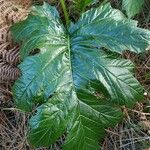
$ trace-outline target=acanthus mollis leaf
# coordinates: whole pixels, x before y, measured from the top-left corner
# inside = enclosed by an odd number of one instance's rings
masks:
[[[63,147],[64,150],[68,150],[73,149],[77,150],[94,149],[99,149],[99,139],[104,136],[106,128],[115,126],[121,120],[122,116],[121,106],[123,105],[131,107],[137,101],[143,99],[143,89],[132,74],[133,70],[133,65],[130,61],[108,55],[102,48],[104,47],[116,52],[120,53],[127,48],[135,52],[142,52],[149,44],[149,31],[144,30],[136,27],[135,21],[128,21],[120,11],[111,8],[110,4],[105,5],[91,10],[84,13],[77,23],[71,26],[68,34],[60,20],[58,13],[55,8],[45,3],[43,6],[34,7],[33,14],[29,16],[26,20],[12,27],[13,34],[17,42],[22,43],[21,54],[23,61],[20,66],[22,72],[22,76],[16,82],[13,88],[14,94],[14,98],[18,107],[25,111],[30,111],[34,106],[41,105],[36,108],[37,112],[30,118],[30,131],[28,137],[31,143],[36,147],[43,146],[48,146],[53,143],[65,132],[67,133],[67,140]],[[32,56],[28,55],[36,48],[40,49],[39,53]],[[130,35],[125,36],[125,30]],[[141,40],[141,44],[137,43]],[[132,38],[133,43],[130,42]]]

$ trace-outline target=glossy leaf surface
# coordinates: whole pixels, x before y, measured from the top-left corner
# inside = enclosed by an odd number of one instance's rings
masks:
[[[71,150],[69,149],[81,150],[90,149],[88,150],[99,149],[99,139],[103,137],[105,133],[105,128],[112,127],[116,125],[122,118],[122,113],[120,106],[125,105],[131,107],[137,101],[143,99],[143,89],[132,74],[134,65],[130,61],[112,56],[102,49],[106,48],[112,51],[121,54],[124,50],[129,49],[134,52],[143,52],[149,46],[150,32],[143,29],[138,28],[135,21],[130,21],[119,11],[111,8],[110,3],[86,12],[82,15],[78,22],[72,25],[69,29],[69,35],[66,31],[55,8],[45,3],[43,6],[37,6],[33,8],[33,13],[24,21],[12,27],[13,35],[17,43],[22,43],[21,54],[23,61],[20,66],[23,75],[16,81],[13,90],[17,107],[25,111],[30,111],[38,105],[36,113],[30,118],[30,130],[28,138],[33,145],[37,147],[42,146],[48,146],[56,141],[63,133],[67,132],[67,137],[66,142],[63,147],[64,150]],[[30,57],[30,53],[39,48],[40,52]]]

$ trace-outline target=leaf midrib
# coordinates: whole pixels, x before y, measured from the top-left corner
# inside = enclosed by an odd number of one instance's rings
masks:
[[[81,124],[82,121],[81,120],[82,113],[81,115],[80,111],[81,113],[80,107],[80,103],[81,103],[78,98],[77,95],[77,94],[74,82],[73,74],[73,70],[71,56],[71,44],[70,40],[71,42],[70,38],[71,39],[69,35],[68,36],[68,45],[69,59],[69,66],[71,73],[72,87],[74,92],[75,92],[77,99],[76,97],[77,106],[76,106],[78,109],[79,115],[77,116],[81,119],[79,119]],[[83,132],[85,132],[84,130]]]
[[[115,78],[124,83],[126,83],[126,85],[136,92],[136,93],[138,92],[124,81],[116,76],[115,74],[110,71],[107,67],[108,67],[110,66],[105,67],[104,64],[103,66],[101,62],[101,65],[95,61],[94,61],[96,65],[100,67],[101,69],[102,67],[105,73],[105,70],[111,74],[112,76],[117,77]],[[90,57],[85,53],[85,54],[89,59],[90,61]],[[81,73],[78,72],[78,73],[81,77]],[[86,77],[82,75],[83,79],[84,78]],[[82,54],[79,50],[78,53],[81,53]],[[77,72],[77,71],[76,70],[76,72]],[[88,80],[89,80],[89,79],[88,78]],[[112,85],[112,87],[113,87],[113,86]]]

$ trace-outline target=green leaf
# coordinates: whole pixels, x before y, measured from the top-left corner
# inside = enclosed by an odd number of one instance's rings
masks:
[[[102,103],[99,105],[94,105],[89,106],[88,104],[81,102],[75,107],[74,117],[71,123],[72,123],[70,127],[67,131],[68,131],[68,136],[65,144],[63,148],[63,149],[68,150],[73,149],[78,150],[93,149],[98,150],[99,148],[99,142],[98,142],[100,138],[102,139],[105,134],[104,131],[105,128],[109,127],[113,127],[122,117],[121,111],[118,109],[114,108],[108,104]]]
[[[141,52],[148,47],[150,38],[149,31],[137,28],[135,21],[128,21],[123,14],[119,11],[111,8],[110,3],[98,8],[85,12],[77,23],[76,23],[69,28],[69,35],[64,27],[55,8],[45,3],[43,6],[34,7],[33,12],[27,19],[17,24],[12,27],[13,35],[17,43],[22,43],[21,54],[23,61],[19,66],[22,72],[22,76],[15,82],[13,89],[14,97],[17,107],[25,111],[31,111],[35,106],[37,110],[30,120],[30,130],[28,137],[30,143],[36,147],[43,146],[48,146],[56,141],[63,133],[67,133],[67,140],[63,147],[64,150],[68,150],[73,149],[77,150],[94,149],[99,149],[99,142],[103,137],[105,133],[105,129],[109,127],[113,127],[121,120],[122,116],[121,105],[132,107],[137,100],[143,100],[143,89],[133,75],[133,62],[108,54],[103,47],[121,54],[127,48],[135,52]],[[39,49],[40,52],[31,57],[30,54],[35,49]]]
[[[33,49],[38,48],[42,48],[48,46],[51,48],[50,46],[54,47],[57,46],[61,46],[65,45],[65,41],[64,32],[65,29],[63,25],[60,20],[59,15],[55,7],[50,6],[46,3],[44,3],[43,7],[39,6],[37,6],[32,8],[33,11],[31,12],[35,15],[29,15],[28,19],[24,21],[20,22],[20,23],[13,27],[13,33],[14,40],[20,43],[22,43],[21,56],[23,58],[25,58]],[[24,43],[23,39],[27,39],[26,40]]]
[[[136,27],[137,25],[136,21],[126,19],[120,11],[111,8],[109,3],[105,5],[96,9],[92,9],[84,13],[83,14],[76,24],[72,25],[70,28],[71,35],[74,37],[73,42],[77,44],[79,43],[83,45],[89,45],[93,47],[103,47],[112,51],[114,51],[121,54],[124,50],[129,50],[137,53],[144,52],[146,48],[148,48],[150,44],[150,31]]]
[[[75,9],[79,12],[84,12],[86,7],[93,4],[98,2],[98,0],[73,0],[74,5]]]
[[[109,58],[106,54],[103,54],[100,50],[82,47],[78,45],[74,46],[76,47],[71,47],[74,52],[74,56],[75,60],[72,62],[75,63],[74,72],[75,79],[76,79],[78,84],[76,86],[79,92],[83,93],[83,92],[89,90],[87,91],[91,94],[94,92],[100,92],[105,89],[104,93],[103,94],[109,98],[110,98],[113,103],[122,105],[131,106],[135,103],[135,101],[142,99],[143,95],[139,94],[143,92],[143,90],[136,79],[133,76],[128,69],[132,67],[133,67],[133,65],[130,61],[118,59]],[[87,60],[90,60],[90,63],[87,64]],[[100,84],[97,84],[99,80]]]
[[[140,13],[141,10],[144,3],[144,0],[123,0],[122,5],[122,9],[126,11],[127,16],[130,18],[134,16],[139,13]]]
[[[73,91],[69,91],[67,94],[67,92],[65,93],[61,92],[57,94],[56,94],[46,103],[41,106],[37,109],[37,114],[31,118],[30,123],[31,131],[29,135],[29,139],[32,144],[38,146],[44,145],[42,146],[48,146],[52,143],[53,143],[63,134],[67,127],[67,124],[70,118],[69,118],[71,115],[71,110],[73,113],[74,106],[75,108],[75,103],[72,101],[75,100],[75,99]],[[69,113],[68,111],[69,108]]]

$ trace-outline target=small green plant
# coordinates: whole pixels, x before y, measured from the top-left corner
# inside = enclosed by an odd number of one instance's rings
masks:
[[[122,5],[122,9],[126,11],[126,13],[129,18],[133,17],[141,11],[144,3],[144,0],[123,0]]]
[[[73,0],[74,5],[73,5],[76,11],[80,12],[80,13],[85,11],[86,7],[96,3],[99,1],[97,0]]]
[[[22,72],[22,76],[15,82],[13,89],[14,97],[17,107],[24,111],[32,111],[36,108],[34,115],[30,118],[28,138],[31,144],[36,147],[47,146],[54,143],[63,133],[67,134],[65,144],[62,146],[64,150],[88,150],[99,149],[99,141],[104,137],[106,128],[115,126],[123,117],[121,106],[126,106],[131,107],[138,101],[143,99],[143,89],[139,83],[132,74],[134,66],[132,62],[118,57],[125,50],[129,50],[136,53],[144,52],[146,48],[150,45],[150,32],[146,30],[137,27],[137,22],[126,18],[124,14],[118,10],[112,8],[110,4],[108,3],[97,8],[92,8],[82,14],[78,21],[74,23],[70,21],[64,1],[60,0],[64,11],[64,15],[66,19],[66,26],[63,25],[58,12],[55,7],[50,6],[46,3],[42,6],[36,6],[32,8],[32,12],[27,19],[13,26],[12,29],[14,40],[22,45],[20,53],[21,54],[22,62],[19,66]],[[36,49],[40,50],[39,54],[31,55],[31,52]]]

